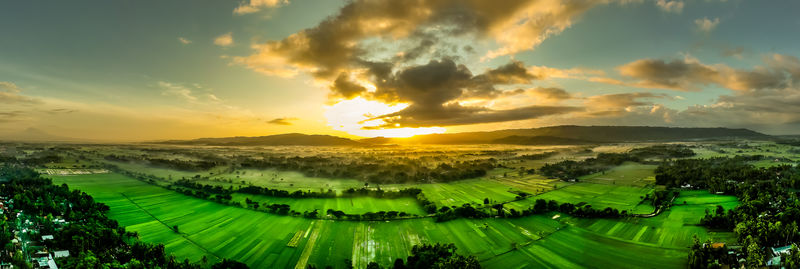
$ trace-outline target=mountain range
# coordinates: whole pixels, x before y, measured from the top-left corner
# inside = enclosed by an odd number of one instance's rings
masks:
[[[188,145],[237,146],[290,146],[294,145],[313,146],[361,146],[391,144],[504,144],[527,145],[566,145],[632,142],[684,141],[689,140],[742,138],[751,139],[771,139],[771,136],[747,129],[717,128],[689,128],[667,127],[633,126],[576,126],[567,125],[525,129],[512,129],[482,132],[469,132],[446,134],[437,134],[421,135],[408,138],[389,138],[379,137],[356,140],[328,135],[310,135],[295,133],[253,137],[204,138],[189,140],[174,140],[155,142],[159,144]]]

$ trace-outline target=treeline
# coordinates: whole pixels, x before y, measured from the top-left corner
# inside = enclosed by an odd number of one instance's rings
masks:
[[[484,176],[490,170],[496,167],[497,162],[494,158],[474,160],[456,161],[438,164],[430,167],[423,161],[411,159],[407,159],[402,162],[393,162],[389,160],[372,160],[368,158],[345,160],[339,158],[315,156],[301,157],[266,156],[262,158],[243,158],[237,162],[244,168],[289,170],[287,171],[298,171],[309,177],[348,178],[360,179],[368,182],[385,184],[394,183],[420,183],[447,182]]]
[[[56,186],[48,179],[42,178],[31,169],[15,165],[6,165],[0,168],[0,177],[11,180],[0,186],[0,194],[13,199],[13,214],[5,214],[6,218],[1,220],[3,228],[0,238],[0,244],[7,248],[16,248],[15,244],[10,244],[10,240],[14,238],[9,226],[16,222],[18,216],[42,225],[39,231],[28,231],[40,234],[53,234],[54,240],[43,241],[43,246],[53,250],[68,250],[71,256],[57,259],[61,268],[199,268],[206,268],[207,265],[192,263],[187,260],[179,261],[174,256],[165,254],[163,245],[154,245],[138,241],[136,233],[127,231],[115,221],[107,217],[108,206],[95,202],[91,196],[76,190],[70,191],[67,185]],[[5,255],[0,255],[0,261],[13,263],[18,268],[32,268],[26,261],[22,260],[23,254],[21,249],[15,249],[14,261]],[[246,265],[231,260],[225,260],[211,268],[246,268]],[[60,228],[54,227],[53,216],[61,216],[68,224]]]
[[[559,153],[555,151],[549,151],[549,152],[530,154],[520,155],[513,158],[513,159],[526,160],[541,160],[549,158]]]
[[[670,187],[686,187],[698,189],[709,189],[713,192],[722,192],[728,194],[732,194],[735,190],[736,183],[751,181],[769,180],[775,176],[760,171],[747,162],[764,159],[762,155],[753,155],[751,156],[721,157],[705,159],[682,159],[664,163],[658,166],[655,171],[656,177],[656,184]]]
[[[577,180],[578,177],[607,170],[614,166],[617,166],[627,161],[639,161],[640,159],[630,154],[622,153],[600,153],[594,158],[590,158],[580,161],[566,160],[552,164],[546,164],[538,171],[544,175],[553,178],[557,178],[563,180]]]
[[[464,256],[457,253],[457,249],[454,244],[443,244],[437,243],[432,245],[428,244],[414,246],[411,251],[411,255],[404,260],[401,258],[396,259],[392,266],[386,268],[397,269],[478,269],[482,268],[476,257],[472,256]],[[370,262],[366,268],[369,269],[379,269],[384,268],[375,262]]]
[[[581,202],[577,204],[567,203],[569,202],[561,203],[555,200],[536,199],[534,205],[522,210],[518,210],[513,208],[505,209],[505,203],[487,204],[482,208],[477,208],[468,203],[461,206],[445,206],[438,208],[435,217],[438,222],[448,221],[459,218],[470,218],[477,219],[493,217],[510,218],[517,218],[552,212],[558,212],[578,217],[591,218],[618,218],[628,216],[627,210],[620,211],[616,209],[608,207],[603,209],[596,209],[585,202]]]
[[[208,170],[217,166],[227,164],[226,162],[219,160],[188,160],[174,159],[154,158],[144,157],[146,156],[136,157],[110,154],[103,157],[104,159],[110,161],[124,162],[139,161],[143,161],[153,166],[168,168],[184,171],[203,171]]]
[[[660,158],[658,159],[681,158],[693,156],[695,153],[688,147],[684,145],[670,145],[657,145],[646,147],[633,149],[625,153],[600,153],[595,157],[579,161],[567,160],[551,164],[546,164],[538,171],[544,175],[553,178],[557,178],[563,180],[577,180],[578,177],[604,171],[628,161],[633,162],[640,162],[647,163],[646,159]]]
[[[695,152],[689,147],[681,144],[661,144],[640,148],[635,148],[629,151],[628,153],[639,159],[656,158],[664,159],[675,158],[682,158],[695,156]]]
[[[730,254],[727,249],[717,250],[706,244],[702,245],[696,241],[689,254],[690,268],[718,267],[722,265],[752,268],[765,266],[767,260],[771,255],[771,248],[796,244],[800,242],[800,232],[798,228],[800,220],[800,201],[796,192],[788,190],[800,187],[800,167],[786,165],[764,168],[757,168],[747,162],[761,159],[761,156],[738,156],[730,158],[717,158],[693,160],[678,160],[660,165],[656,170],[656,178],[657,184],[675,187],[705,188],[712,192],[735,195],[740,203],[736,208],[726,211],[721,205],[707,212],[701,220],[701,224],[709,228],[733,231],[737,241],[742,248]],[[800,263],[800,253],[795,249],[788,255],[781,258],[782,264],[795,269]],[[736,255],[741,255],[746,259],[740,263]]]

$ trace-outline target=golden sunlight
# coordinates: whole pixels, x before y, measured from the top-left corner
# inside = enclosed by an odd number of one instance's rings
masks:
[[[328,122],[328,125],[337,130],[344,131],[350,134],[365,137],[410,137],[416,135],[443,133],[447,129],[440,127],[402,128],[380,129],[364,129],[364,127],[375,127],[386,123],[381,119],[366,121],[372,117],[396,112],[406,108],[409,104],[397,104],[391,105],[376,101],[365,100],[361,97],[357,97],[353,99],[341,101],[333,105],[325,107],[325,116]]]

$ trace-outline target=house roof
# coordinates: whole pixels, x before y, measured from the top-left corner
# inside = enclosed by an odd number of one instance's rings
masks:
[[[792,245],[787,245],[782,247],[772,248],[772,251],[775,253],[781,253],[789,251],[791,249]]]
[[[54,251],[53,253],[55,258],[65,257],[69,257],[69,255],[70,255],[68,250],[63,250],[61,251]]]

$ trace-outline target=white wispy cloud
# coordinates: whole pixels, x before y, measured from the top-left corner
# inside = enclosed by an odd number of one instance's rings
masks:
[[[214,44],[219,46],[226,47],[231,46],[234,44],[234,40],[232,35],[232,31],[227,33],[219,36],[214,39]]]
[[[719,18],[714,18],[713,20],[706,17],[705,17],[701,19],[696,19],[694,22],[698,30],[702,32],[708,33],[714,30],[720,22]]]
[[[668,0],[657,0],[656,5],[663,10],[667,12],[677,13],[681,13],[682,12],[684,7],[684,2],[682,1]]]

